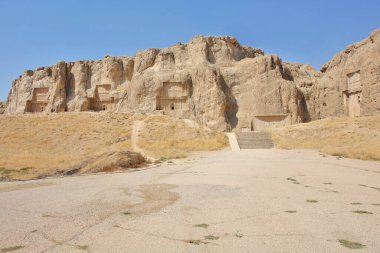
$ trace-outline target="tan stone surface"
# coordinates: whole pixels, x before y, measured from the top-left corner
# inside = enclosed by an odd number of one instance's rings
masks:
[[[351,45],[341,52],[333,57],[333,59],[324,65],[321,70],[322,74],[320,78],[312,89],[311,95],[307,101],[311,117],[313,119],[325,118],[329,116],[339,116],[343,115],[356,116],[380,114],[380,30],[376,30],[371,33],[370,37],[359,42]],[[349,94],[350,99],[346,99]]]
[[[160,113],[193,120],[204,125],[221,130],[259,130],[274,126],[281,126],[333,116],[345,115],[354,116],[377,114],[380,110],[380,29],[373,32],[369,38],[352,45],[337,55],[322,68],[322,72],[317,71],[309,65],[283,62],[277,55],[266,55],[262,50],[240,45],[235,38],[227,36],[212,37],[196,36],[186,44],[182,43],[163,49],[150,49],[138,51],[135,56],[123,56],[119,57],[107,56],[100,60],[90,61],[60,62],[52,66],[26,71],[13,83],[8,99],[7,113],[80,111],[95,110],[106,110],[123,112]]]
[[[160,112],[165,114],[194,120],[207,126],[222,130],[239,130],[244,127],[250,127],[256,115],[286,114],[289,123],[303,122],[303,110],[300,106],[302,95],[292,81],[286,78],[281,59],[273,55],[264,55],[262,50],[240,45],[235,38],[226,36],[218,37],[195,36],[188,44],[179,43],[166,49],[151,49],[139,51],[133,57],[115,57],[107,56],[101,60],[93,61],[61,62],[49,67],[40,68],[34,71],[28,70],[14,82],[8,100],[7,113],[80,111],[95,110],[108,110],[126,112],[143,112],[147,113]]]

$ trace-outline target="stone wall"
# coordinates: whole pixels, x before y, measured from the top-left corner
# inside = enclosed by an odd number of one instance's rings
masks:
[[[96,85],[93,94],[93,96],[88,96],[89,100],[88,110],[99,111],[114,111],[115,109],[115,102],[114,95],[112,92],[112,85],[110,84],[99,84],[101,85]]]
[[[33,88],[32,97],[30,100],[27,100],[26,108],[26,112],[36,113],[39,112],[43,112],[45,111],[49,101],[48,92],[49,94],[49,87],[41,87],[39,88]]]
[[[276,114],[271,115],[267,114],[268,115],[256,115],[253,120],[252,125],[252,130],[257,131],[266,130],[266,129],[282,127],[283,126],[289,125],[293,122],[291,122],[291,118],[289,114],[280,114],[276,115]]]
[[[165,82],[162,87],[161,91],[160,91],[156,101],[157,105],[157,110],[163,112],[163,114],[182,118],[186,118],[190,117],[189,102],[189,88],[186,84],[179,82]]]

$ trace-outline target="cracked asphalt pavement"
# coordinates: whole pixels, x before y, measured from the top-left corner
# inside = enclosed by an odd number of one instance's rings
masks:
[[[269,149],[265,150],[220,151],[194,155],[188,159],[171,161],[154,168],[131,172],[86,175],[19,182],[0,182],[0,252],[45,252],[49,253],[72,252],[212,252],[347,252],[359,247],[361,252],[380,252],[380,163],[326,156],[311,150],[287,150]]]

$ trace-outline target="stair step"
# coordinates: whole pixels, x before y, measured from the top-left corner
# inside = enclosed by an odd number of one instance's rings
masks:
[[[243,149],[266,149],[273,148],[274,146],[271,136],[269,133],[257,132],[243,132],[241,133],[236,133],[236,138],[240,148]]]
[[[265,144],[269,145],[273,145],[273,143],[271,142],[238,142],[240,146],[241,145],[243,144],[248,145],[267,145]]]

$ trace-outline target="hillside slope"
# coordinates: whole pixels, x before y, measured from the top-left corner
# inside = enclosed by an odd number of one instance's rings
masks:
[[[141,114],[113,113],[61,113],[48,115],[36,115],[0,116],[0,180],[25,179],[39,178],[54,175],[67,175],[79,173],[110,171],[141,167],[146,165],[146,158],[133,147],[131,141],[133,122],[149,120],[151,127],[142,129],[138,134],[146,137],[145,131],[152,131],[156,134],[149,137],[149,142],[156,142],[162,138],[162,133],[166,131],[161,125],[154,123],[163,121],[176,128],[170,130],[173,134],[174,141],[170,141],[170,147],[157,145],[148,148],[149,154],[158,154],[158,156],[152,155],[153,159],[160,158],[164,153],[166,159],[179,156],[183,157],[193,150],[211,150],[223,148],[227,145],[226,138],[223,134],[200,127],[191,127],[185,124],[181,120],[159,115],[152,117]],[[193,146],[187,145],[188,139],[199,135],[203,141]],[[142,139],[142,143],[147,142]]]
[[[283,148],[306,148],[317,149],[325,153],[338,156],[368,160],[380,160],[380,116],[369,116],[371,117],[348,118],[344,117],[340,118],[329,118],[307,123],[299,124],[271,130],[273,139],[276,147]]]

